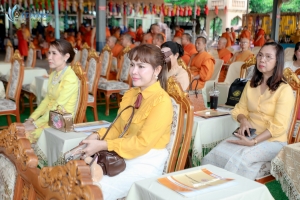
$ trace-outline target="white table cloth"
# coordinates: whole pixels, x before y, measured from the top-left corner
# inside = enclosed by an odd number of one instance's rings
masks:
[[[36,96],[37,100],[37,104],[39,105],[42,100],[46,95],[47,94],[48,84],[49,78],[47,77],[40,76],[36,76],[34,80],[31,82],[30,87],[30,92],[31,92]]]
[[[232,186],[214,191],[209,192],[189,198],[187,198],[174,191],[159,183],[157,180],[159,177],[155,177],[136,182],[132,186],[125,200],[135,200],[139,199],[148,200],[187,200],[185,199],[194,200],[245,200],[272,200],[274,199],[265,185],[259,183],[243,177],[212,165],[205,165],[198,167],[192,168],[185,170],[168,174],[161,176],[161,177],[189,172],[194,171],[198,169],[205,168],[216,174],[221,176],[225,178],[233,178],[238,183]]]
[[[207,119],[195,116],[194,119],[194,123],[192,133],[192,139],[191,143],[192,155],[193,166],[199,166],[201,163],[201,159],[213,148],[219,143],[223,140],[231,136],[234,130],[239,127],[239,123],[234,120],[229,114],[225,116],[215,117]]]
[[[24,76],[22,85],[31,84],[31,83],[34,79],[34,77],[39,76],[46,76],[48,75],[47,71],[43,68],[35,67],[36,68],[27,67],[25,68],[24,69]],[[9,80],[10,73],[10,69],[6,75],[6,79]]]
[[[0,99],[4,99],[5,97],[5,89],[2,81],[0,81]]]
[[[7,76],[7,74],[10,74],[11,64],[12,63],[8,63],[4,62],[2,64],[1,62],[0,69],[0,77],[4,78],[5,80],[8,81],[8,79],[6,80]]]
[[[87,134],[83,133],[71,132],[65,133],[55,129],[51,128],[46,128],[42,133],[36,144],[34,148],[35,152],[39,159],[39,165],[40,167],[49,166],[61,165],[65,164],[65,162],[63,156],[64,153],[79,145],[80,142],[88,136]]]

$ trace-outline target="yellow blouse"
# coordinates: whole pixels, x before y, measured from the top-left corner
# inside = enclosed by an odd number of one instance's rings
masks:
[[[124,127],[128,120],[132,109],[128,109],[122,113],[122,114],[115,124],[110,130],[105,139],[107,143],[109,151],[114,151],[124,158],[131,159],[145,154],[152,149],[162,149],[166,147],[170,139],[171,126],[173,114],[173,107],[169,96],[161,87],[159,82],[157,82],[142,91],[138,88],[133,88],[125,93],[120,104],[119,112],[129,105],[134,105],[137,98],[138,93],[142,93],[143,98],[142,99],[141,106],[137,109],[135,109],[135,113],[132,122],[127,131],[122,138],[118,138],[124,129]],[[98,131],[100,138],[105,134],[106,128],[103,128]]]
[[[72,114],[74,120],[75,113],[75,109],[78,97],[78,79],[76,75],[69,65],[69,67],[65,71],[61,78],[59,83],[55,85],[52,82],[53,78],[60,75],[63,70],[59,71],[56,75],[56,71],[52,72],[49,78],[48,89],[47,95],[35,111],[31,114],[30,118],[32,118],[35,120],[35,124],[39,127],[47,125],[49,120],[49,110],[56,110],[57,105],[62,105],[67,112]]]
[[[243,93],[239,102],[232,111],[232,116],[236,121],[238,115],[241,114],[245,115],[250,123],[251,123],[252,127],[256,129],[256,134],[260,134],[267,129],[269,130],[272,136],[268,141],[278,141],[283,142],[287,141],[287,133],[289,129],[291,113],[294,106],[295,99],[293,93],[292,89],[288,84],[282,83],[275,92],[271,92],[268,88],[261,96],[260,86],[253,88],[250,87],[250,80],[246,85],[244,89]]]

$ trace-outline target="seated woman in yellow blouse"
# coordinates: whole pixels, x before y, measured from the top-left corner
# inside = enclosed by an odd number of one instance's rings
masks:
[[[167,78],[169,78],[171,76],[175,77],[175,78],[180,84],[183,90],[187,90],[190,83],[189,77],[187,71],[180,66],[178,64],[178,58],[182,57],[184,53],[184,51],[181,45],[175,42],[170,41],[163,43],[161,46],[161,51],[165,54],[166,58],[170,60],[170,62],[168,62],[168,69]]]
[[[292,89],[287,83],[283,81],[284,53],[282,46],[274,42],[265,44],[257,55],[257,60],[253,76],[250,82],[246,83],[243,93],[239,102],[232,111],[232,117],[240,123],[240,128],[234,136],[222,142],[203,158],[202,164],[211,164],[220,167],[248,178],[254,180],[257,176],[262,165],[272,160],[287,142],[287,135],[291,113],[294,105],[294,97]],[[254,135],[247,137],[249,133],[249,128],[257,129]]]
[[[155,176],[161,175],[169,152],[166,150],[166,146],[169,142],[173,114],[173,110],[170,98],[166,91],[166,78],[167,68],[164,64],[164,55],[157,46],[150,44],[142,44],[132,49],[129,53],[129,57],[131,60],[130,74],[134,87],[125,93],[120,104],[119,112],[129,105],[134,105],[139,94],[141,94],[142,98],[140,106],[136,108],[132,122],[122,138],[118,138],[128,120],[131,113],[131,109],[125,110],[108,133],[105,140],[96,140],[102,137],[107,129],[100,129],[97,134],[90,135],[87,139],[82,141],[81,144],[87,144],[87,147],[83,150],[84,154],[83,157],[92,155],[99,151],[104,150],[114,151],[124,158],[126,165],[126,170],[113,177],[105,176],[96,184],[100,185],[105,200],[116,199],[121,198],[126,196],[132,184],[136,181]]]
[[[44,128],[48,127],[49,115],[49,110],[56,110],[57,105],[61,105],[68,113],[72,113],[74,119],[75,110],[78,97],[78,89],[79,85],[77,76],[71,68],[67,63],[71,63],[73,59],[75,54],[73,49],[71,45],[68,41],[61,39],[51,42],[48,54],[49,67],[54,70],[51,74],[49,78],[47,95],[38,107],[24,123],[27,138],[33,143],[35,143],[39,137],[41,133]]]

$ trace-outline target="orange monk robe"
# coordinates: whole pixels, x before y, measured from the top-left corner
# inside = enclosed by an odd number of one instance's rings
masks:
[[[142,27],[141,27],[137,29],[136,34],[136,41],[142,42],[143,36],[144,35]]]
[[[28,54],[28,47],[27,40],[23,37],[27,37],[25,35],[26,33],[23,34],[23,30],[21,29],[20,28],[17,32],[18,42],[18,49],[22,57],[23,56],[27,56]],[[3,29],[2,31],[4,31]]]
[[[145,34],[143,36],[142,43],[147,44],[152,44],[153,40],[152,34],[150,33]]]
[[[197,89],[202,89],[204,86],[206,81],[210,80],[214,71],[215,60],[214,59],[210,54],[204,51],[195,55],[195,56],[191,58],[191,62],[190,66],[191,74],[194,76],[192,77],[199,76],[199,81],[197,87]],[[196,81],[194,81],[192,85],[192,89],[195,89],[196,85]]]
[[[81,50],[82,44],[82,37],[81,36],[77,36],[76,39],[76,48],[79,50]]]
[[[188,65],[190,60],[190,56],[184,51],[184,55],[180,58],[186,63],[184,64]]]
[[[112,51],[113,57],[116,57],[116,59],[119,55],[121,51],[122,53],[123,47],[123,46],[117,43],[113,48]]]
[[[223,60],[225,65],[226,64],[227,64],[233,55],[228,49],[224,48],[220,50],[218,50],[219,59]],[[219,78],[219,82],[223,82],[225,79],[227,74],[228,66],[223,65],[220,72]]]
[[[32,42],[33,42],[34,45],[36,49],[41,49],[40,45],[39,47],[39,42],[37,38],[38,37],[35,37]]]
[[[89,47],[91,47],[91,43],[92,31],[91,30],[87,32],[86,32],[84,37],[84,41],[88,44]]]
[[[192,55],[198,53],[196,49],[194,44],[190,43],[190,44],[184,46],[184,51],[187,55],[191,57]]]
[[[182,36],[184,32],[184,30],[182,29],[180,29],[176,31],[174,35],[174,37],[182,37]]]
[[[251,32],[247,30],[243,30],[240,35],[240,40],[242,38],[246,38],[250,40],[251,33],[249,33]]]
[[[120,38],[120,31],[114,31],[116,32],[112,35],[115,37],[119,40]]]
[[[71,43],[72,47],[75,47],[76,43],[75,38],[74,36],[68,36],[67,41],[69,41]]]
[[[263,29],[259,29],[259,30],[256,35],[254,43],[254,46],[263,46],[265,42],[264,35],[265,35],[265,31]],[[261,36],[259,40],[256,39],[260,36]]]
[[[241,52],[237,52],[233,57],[233,61],[232,59],[231,63],[234,62],[240,61],[244,62],[248,60],[254,56],[253,52],[249,50],[248,50]]]
[[[54,28],[52,26],[48,26],[45,30],[46,34],[47,37],[51,31],[52,32],[54,33]]]
[[[110,37],[111,35],[110,31],[108,27],[106,27],[106,38]]]
[[[51,42],[55,41],[55,37],[50,37],[49,35],[45,37],[45,39],[48,44],[48,48],[44,48],[45,53],[47,54],[49,50],[50,44]]]
[[[136,39],[136,33],[132,31],[128,31],[127,34],[131,35],[131,36],[135,41]]]
[[[230,47],[231,46],[233,41],[231,40],[230,33],[225,32],[221,34],[223,35],[221,37],[228,39],[227,40],[226,47]]]
[[[130,48],[131,49],[135,48],[135,44],[132,44],[129,46]]]
[[[235,32],[231,32],[231,33],[233,40],[232,44],[233,46],[236,40],[236,36]]]

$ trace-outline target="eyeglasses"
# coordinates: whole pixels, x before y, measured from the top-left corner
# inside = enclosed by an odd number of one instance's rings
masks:
[[[240,42],[240,44],[247,44],[249,42]]]
[[[272,56],[268,55],[263,55],[262,53],[258,53],[256,57],[258,61],[259,60],[262,60],[260,59],[265,58],[266,61],[268,62],[273,59],[274,59]]]

